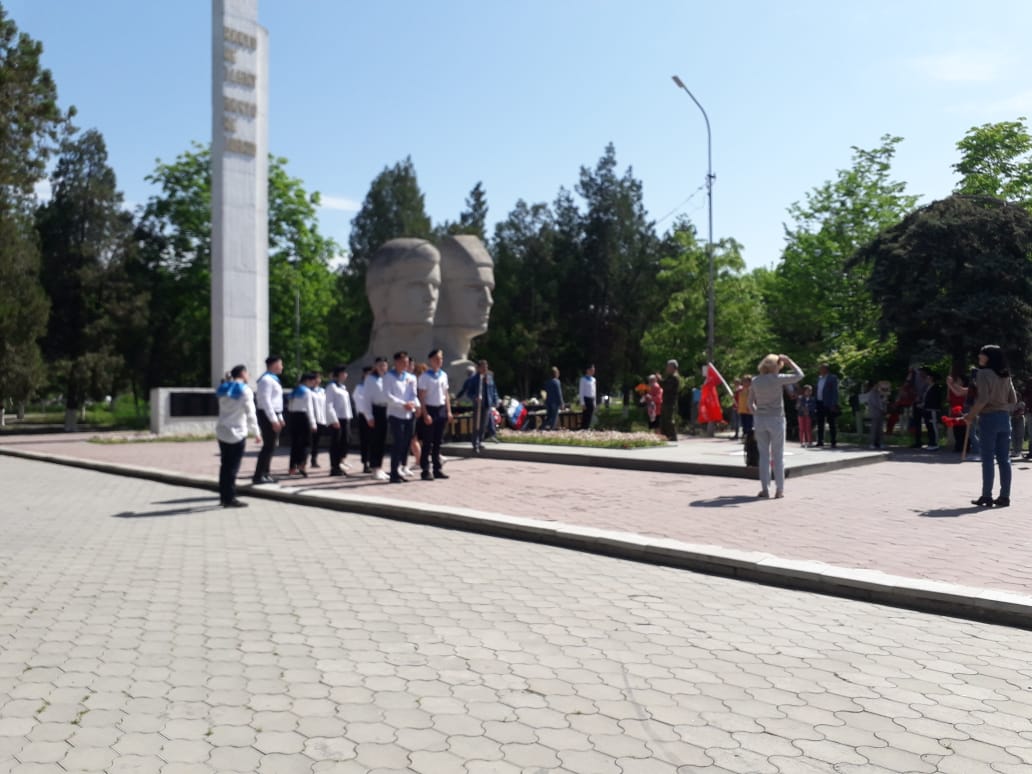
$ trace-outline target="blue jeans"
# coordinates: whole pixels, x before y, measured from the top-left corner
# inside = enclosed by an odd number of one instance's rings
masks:
[[[991,497],[994,481],[994,458],[1000,469],[1000,497],[1010,497],[1012,473],[1009,454],[1011,425],[1009,412],[998,411],[980,415],[978,419],[981,444],[982,482],[982,497]]]

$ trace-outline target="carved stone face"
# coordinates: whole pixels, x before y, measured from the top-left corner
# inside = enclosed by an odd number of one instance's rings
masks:
[[[440,256],[436,248],[427,242],[416,239],[395,239],[385,244],[371,259],[366,279],[366,288],[376,325],[432,325],[436,313],[441,285]]]
[[[386,321],[392,324],[408,325],[419,324],[429,325],[433,323],[438,304],[440,292],[440,279],[439,270],[435,269],[432,273],[414,276],[409,279],[392,282],[387,290],[388,298],[386,314]]]
[[[446,239],[442,242],[442,270],[443,284],[436,325],[464,329],[472,336],[486,332],[493,300],[492,292],[495,286],[492,259],[479,239],[471,236],[460,236]]]

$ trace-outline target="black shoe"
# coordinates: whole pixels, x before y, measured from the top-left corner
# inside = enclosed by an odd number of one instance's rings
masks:
[[[248,507],[248,504],[237,499],[227,502],[221,503],[222,507],[229,508],[241,508]]]
[[[266,476],[262,479],[262,483],[267,484],[273,484],[277,483],[277,479],[271,476]]]
[[[1010,503],[1010,498],[1002,496],[993,501],[993,506],[1000,508],[1005,507],[1009,507]]]
[[[342,469],[336,468],[338,469],[331,469],[328,476],[335,477],[342,477],[347,475]]]
[[[451,478],[447,474],[442,471],[435,471],[433,475],[433,479],[446,479]]]
[[[429,471],[425,471],[421,473],[421,480],[426,481],[432,481],[435,477],[428,472]]]
[[[315,468],[319,468],[320,466],[317,461],[313,459],[310,463],[310,467]]]
[[[972,500],[971,503],[976,506],[981,507],[989,508],[993,506],[994,502],[992,498],[987,496],[982,496],[976,500]]]
[[[820,442],[816,444],[816,447],[824,447],[824,443],[822,442]]]
[[[363,471],[362,469],[363,474],[369,474],[373,471],[372,470],[368,464],[363,464]]]
[[[405,479],[398,475],[391,475],[389,479],[389,483],[393,484],[397,484],[406,483]]]
[[[297,471],[298,475],[299,475],[304,478],[305,478],[309,477],[305,469],[301,468],[300,467]]]

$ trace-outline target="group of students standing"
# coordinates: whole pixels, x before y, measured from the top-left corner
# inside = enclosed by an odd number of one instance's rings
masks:
[[[330,476],[347,476],[351,421],[357,418],[363,471],[377,480],[398,484],[416,476],[408,467],[409,454],[415,447],[423,480],[447,479],[441,459],[441,447],[447,424],[453,418],[447,373],[443,369],[443,351],[436,349],[429,353],[427,366],[415,366],[407,352],[394,353],[392,369],[385,358],[376,358],[374,365],[363,368],[363,379],[351,396],[346,385],[347,371],[343,364],[333,369],[330,383],[323,389],[321,373],[305,372],[291,391],[285,392],[280,380],[283,369],[282,357],[270,356],[266,361],[266,370],[257,381],[256,393],[247,385],[248,373],[244,365],[235,366],[218,387],[219,415],[215,428],[221,454],[220,477],[220,503],[225,507],[246,507],[236,496],[235,482],[240,468],[247,436],[252,433],[260,448],[251,483],[268,484],[278,481],[271,474],[271,463],[282,429],[288,427],[291,444],[287,476],[308,477],[308,466],[318,467],[319,440],[329,437]],[[392,437],[389,474],[383,468],[389,429]]]

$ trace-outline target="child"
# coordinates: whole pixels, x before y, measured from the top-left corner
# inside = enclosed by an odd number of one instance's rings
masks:
[[[796,407],[800,446],[806,448],[813,445],[812,426],[814,416],[816,412],[816,404],[811,385],[803,385],[801,394],[796,398]]]

